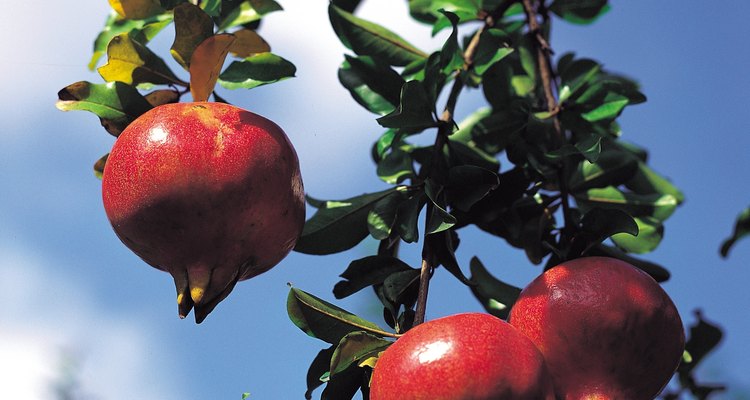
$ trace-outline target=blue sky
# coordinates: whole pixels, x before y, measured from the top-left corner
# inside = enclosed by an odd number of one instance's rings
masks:
[[[251,399],[302,399],[307,365],[324,344],[303,334],[289,322],[284,309],[288,283],[332,301],[331,289],[350,260],[372,253],[372,241],[343,254],[321,257],[293,254],[268,273],[241,284],[202,325],[178,319],[171,277],[147,266],[118,242],[103,213],[99,184],[90,167],[114,142],[91,113],[64,113],[53,108],[57,90],[80,79],[100,82],[99,76],[86,70],[92,43],[109,9],[106,1],[78,0],[73,7],[70,2],[15,2],[0,31],[3,98],[0,117],[0,303],[5,305],[0,312],[0,399],[49,399],[49,383],[63,380],[67,369],[80,379],[80,391],[95,399],[239,399],[243,392],[251,392]],[[650,149],[652,165],[683,189],[688,200],[666,224],[666,239],[648,258],[669,267],[674,276],[665,286],[688,324],[693,322],[692,310],[701,307],[707,317],[726,328],[727,338],[699,371],[705,380],[728,381],[733,389],[725,398],[750,398],[750,379],[745,372],[750,353],[746,340],[748,330],[750,240],[739,242],[727,261],[718,256],[719,243],[730,231],[736,214],[750,203],[750,106],[748,102],[750,51],[749,3],[736,0],[710,3],[638,0],[612,3],[612,11],[591,27],[555,23],[552,44],[558,54],[573,50],[640,81],[649,102],[626,110],[622,122],[624,138]],[[386,187],[375,177],[368,150],[381,131],[371,115],[357,106],[335,78],[344,50],[329,28],[324,0],[280,0],[287,11],[270,15],[261,33],[277,53],[296,63],[299,77],[249,92],[224,92],[229,101],[273,119],[283,127],[297,147],[307,191],[317,198],[342,198]],[[540,271],[519,252],[494,239],[467,230],[458,257],[463,267],[477,254],[493,273],[521,287]],[[381,22],[424,49],[433,50],[437,42],[429,38],[428,30],[407,20],[403,0],[366,0],[359,15]],[[436,273],[427,318],[481,309],[468,291],[443,270]],[[374,297],[364,292],[337,304],[377,321],[379,312]],[[478,107],[479,95],[472,93],[461,98],[459,115]],[[404,250],[403,260],[418,265],[417,247]],[[163,51],[171,45],[168,33],[155,43]]]

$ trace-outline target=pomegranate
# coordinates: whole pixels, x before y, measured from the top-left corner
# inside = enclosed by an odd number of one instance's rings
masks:
[[[305,217],[304,194],[296,152],[282,129],[268,119],[231,105],[211,102],[163,104],[145,113],[129,125],[116,140],[104,168],[102,186],[104,208],[116,234],[124,244],[151,266],[170,273],[175,280],[179,315],[184,319],[194,306],[196,322],[200,323],[232,290],[238,281],[248,279],[269,270],[283,259],[294,246],[304,224]]]
[[[559,400],[608,399],[630,400],[654,399],[669,381],[680,361],[684,348],[684,329],[676,307],[661,286],[648,275],[624,261],[605,257],[587,257],[565,262],[548,270],[524,288],[510,313],[509,322],[533,341],[544,355],[555,385],[557,395]]]
[[[381,354],[374,368],[370,390],[370,400],[520,400],[554,400],[553,388],[541,354],[531,341],[506,322],[488,314],[476,313],[464,313],[437,319],[420,324],[408,331]]]

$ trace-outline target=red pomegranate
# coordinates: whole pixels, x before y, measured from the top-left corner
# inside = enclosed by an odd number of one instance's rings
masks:
[[[548,270],[524,288],[510,313],[509,322],[533,341],[543,354],[553,378],[559,400],[645,400],[655,398],[668,382],[679,364],[684,348],[684,330],[676,307],[661,286],[649,276],[626,262],[606,257],[587,257],[565,262]]]
[[[282,129],[268,119],[231,105],[211,102],[163,104],[145,113],[129,125],[117,139],[105,165],[102,184],[104,209],[116,233],[124,244],[151,266],[170,273],[176,284],[179,314],[183,319],[194,306],[196,322],[200,323],[232,290],[237,281],[248,279],[269,270],[283,259],[295,245],[305,220],[304,192],[296,152]]]
[[[370,400],[554,400],[551,382],[541,354],[531,341],[506,322],[488,314],[476,313],[464,313],[437,319],[420,324],[408,331],[381,354],[375,366],[371,381]]]

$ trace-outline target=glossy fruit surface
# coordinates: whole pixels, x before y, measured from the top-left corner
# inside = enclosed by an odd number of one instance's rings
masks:
[[[201,322],[231,291],[237,282],[265,272],[281,261],[295,245],[305,220],[304,193],[296,152],[282,129],[270,120],[237,107],[221,103],[203,102],[161,105],[145,113],[129,125],[117,139],[107,160],[102,179],[103,202],[106,213],[117,235],[125,245],[153,267],[169,272],[175,280],[180,317],[185,317],[194,306],[196,321]]]
[[[382,353],[375,366],[371,382],[370,400],[498,400],[525,399],[532,400],[554,400],[550,379],[541,354],[530,340],[504,321],[488,314],[476,313],[465,313],[432,320],[416,326],[407,332]]]
[[[669,381],[680,361],[684,347],[684,331],[678,311],[665,291],[649,276],[626,262],[606,257],[587,257],[565,262],[548,270],[524,288],[510,313],[509,322],[530,338],[539,348],[544,355],[555,384],[558,398],[562,400],[597,399],[654,399]]]

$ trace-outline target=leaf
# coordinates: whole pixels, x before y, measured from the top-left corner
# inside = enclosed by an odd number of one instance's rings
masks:
[[[376,325],[334,305],[301,290],[291,287],[287,302],[287,311],[290,318],[293,323],[311,337],[320,339],[332,344],[338,344],[343,337],[352,332],[359,331],[365,331],[381,337],[394,335],[392,333],[386,332]]]
[[[397,213],[397,208],[405,199],[401,192],[396,191],[381,199],[374,203],[373,207],[368,214],[367,218],[369,234],[376,240],[382,240],[386,239],[390,236],[392,228],[395,222]]]
[[[164,12],[165,11],[161,6],[159,0],[109,0],[110,5],[121,17],[129,19],[144,19]]]
[[[240,61],[233,62],[223,71],[219,77],[219,81],[220,85],[228,89],[237,89],[241,88],[248,89],[280,81],[295,76],[296,68],[292,63],[279,56],[272,53],[259,53]]]
[[[187,70],[189,69],[191,58],[197,46],[205,40],[213,35],[213,21],[209,15],[199,7],[190,3],[183,3],[174,8],[175,38],[172,46],[170,52],[176,61]]]
[[[610,186],[617,186],[623,183],[632,177],[636,172],[638,168],[638,160],[628,153],[621,151],[610,150],[601,152],[595,163],[585,160],[581,161],[576,167],[569,181],[569,188],[571,192],[584,191],[593,188],[600,188]]]
[[[390,65],[401,66],[428,58],[426,54],[415,47],[393,32],[375,23],[361,19],[332,4],[329,7],[329,16],[333,27],[337,35],[344,45],[359,55],[371,56],[382,60]]]
[[[500,164],[497,159],[484,151],[473,142],[465,143],[453,140],[449,137],[448,145],[453,155],[464,165],[478,167],[489,171],[496,172],[500,169]]]
[[[352,400],[358,390],[367,391],[367,386],[366,373],[364,369],[353,366],[348,369],[330,377],[324,390],[321,395],[321,400]]]
[[[416,176],[414,169],[412,155],[398,148],[394,148],[377,163],[377,174],[380,179],[389,184],[395,184],[403,182],[406,179]]]
[[[141,83],[162,84],[174,84],[185,85],[169,68],[162,59],[140,43],[134,40],[125,32],[112,38],[107,47],[108,62],[97,70],[107,82],[118,81],[136,86]]]
[[[476,284],[465,276],[460,267],[455,256],[456,245],[458,237],[455,231],[439,231],[441,232],[425,236],[425,245],[423,248],[423,259],[428,259],[433,267],[441,265],[461,282],[470,287]]]
[[[567,143],[557,149],[545,154],[545,157],[551,160],[559,160],[566,157],[581,155],[590,163],[596,163],[601,155],[602,149],[601,143],[603,138],[597,134],[590,134],[584,139],[572,144]],[[576,177],[576,179],[583,178],[581,177]]]
[[[446,40],[440,52],[440,60],[439,65],[442,72],[448,74],[463,67],[464,63],[463,54],[458,43],[458,26],[459,17],[454,13],[441,9],[439,12],[449,20],[452,27],[452,32]]]
[[[450,26],[450,22],[440,10],[448,11],[455,14],[460,17],[460,21],[475,19],[480,11],[481,1],[473,0],[409,0],[409,10],[410,14],[415,20],[436,26],[433,30],[433,35],[440,31],[442,27]]]
[[[346,60],[339,69],[338,74],[339,81],[350,93],[353,98],[361,105],[373,113],[384,115],[393,111],[400,102],[400,92],[405,80],[389,66],[370,57],[356,57],[346,56]]]
[[[103,173],[105,165],[109,155],[109,153],[107,153],[95,162],[94,167],[93,165],[94,174],[97,178],[101,180],[103,176]]]
[[[509,313],[520,293],[521,289],[497,279],[489,273],[479,259],[475,255],[470,262],[471,280],[477,284],[471,287],[471,291],[484,307],[487,312],[501,319],[507,319]]]
[[[721,256],[725,258],[728,256],[729,252],[736,242],[738,240],[750,234],[750,207],[748,207],[739,214],[736,220],[732,235],[722,243],[720,251]]]
[[[504,31],[496,28],[492,28],[485,31],[481,34],[476,53],[473,62],[473,69],[476,74],[481,76],[491,67],[496,63],[512,53],[514,49],[508,45],[510,39]]]
[[[384,256],[375,255],[366,257],[352,261],[344,272],[340,276],[345,279],[337,283],[333,289],[333,294],[338,300],[349,296],[369,286],[381,284],[393,273],[414,269],[396,257]]]
[[[492,171],[475,166],[469,165],[451,167],[448,173],[448,184],[450,204],[462,211],[468,211],[474,204],[482,199],[492,190],[498,187],[500,181],[498,175]]]
[[[423,82],[419,81],[409,81],[402,86],[399,105],[396,110],[384,116],[377,119],[377,121],[381,126],[389,128],[409,128],[417,130],[435,126],[436,122],[434,118],[434,104],[430,101],[430,97]]]
[[[660,265],[638,258],[628,255],[621,250],[613,247],[602,244],[600,244],[593,247],[588,251],[588,255],[593,256],[603,256],[615,258],[626,262],[640,269],[648,274],[658,282],[662,282],[667,281],[670,277],[670,272]]]
[[[236,39],[230,47],[230,53],[239,58],[247,58],[260,53],[266,53],[271,51],[270,45],[256,32],[250,29],[241,29],[232,33]]]
[[[358,365],[360,361],[375,356],[394,343],[363,331],[350,333],[343,337],[336,348],[331,358],[330,365],[330,375],[334,376],[344,371],[350,367]]]
[[[179,92],[175,90],[169,89],[159,89],[161,90],[156,90],[149,93],[144,96],[147,102],[153,107],[161,105],[179,102],[181,96]]]
[[[369,233],[368,229],[367,216],[376,202],[397,190],[392,188],[383,191],[359,196],[339,201],[326,201],[319,204],[318,211],[306,222],[301,236],[297,242],[295,250],[302,253],[319,255],[336,253],[350,249],[363,240]]]
[[[625,106],[629,105],[629,100],[623,96],[617,95],[611,95],[613,96],[608,96],[604,103],[598,106],[592,110],[581,114],[582,118],[590,122],[595,122],[609,119],[613,119],[620,115]]]
[[[571,241],[571,249],[568,255],[570,257],[577,257],[582,254],[586,253],[593,247],[598,245],[603,241],[610,237],[616,236],[623,237],[633,237],[639,234],[639,226],[636,220],[624,211],[617,209],[606,209],[595,207],[584,214],[580,223],[580,229]]]
[[[92,112],[98,116],[106,130],[114,136],[118,136],[127,125],[139,116],[152,108],[148,101],[133,87],[120,82],[112,82],[104,84],[94,84],[86,81],[82,81],[67,86],[58,92],[58,99],[55,106],[62,111],[81,110]]]
[[[207,38],[196,47],[191,57],[189,70],[190,72],[190,90],[194,101],[198,102],[207,101],[210,95],[214,90],[217,81],[230,47],[236,39],[233,35],[225,34],[219,34]]]
[[[446,211],[444,204],[439,203],[438,191],[443,189],[435,186],[437,185],[431,180],[427,180],[425,186],[425,193],[432,203],[431,212],[427,217],[427,221],[426,234],[429,235],[448,230],[458,222],[455,217]]]
[[[308,400],[312,399],[312,394],[315,389],[323,385],[324,383],[322,376],[330,372],[330,362],[336,345],[332,345],[331,347],[321,350],[316,356],[308,369],[306,377],[307,385],[307,389],[304,396]]]
[[[574,196],[580,206],[589,208],[596,206],[604,208],[617,208],[627,212],[635,217],[650,216],[662,221],[666,220],[674,211],[678,205],[678,201],[674,196],[667,194],[642,195],[623,191],[612,186],[605,188],[598,188],[590,189],[584,193],[576,193]]]
[[[637,235],[627,234],[617,234],[612,236],[612,241],[620,248],[627,252],[631,253],[642,254],[650,252],[656,249],[662,240],[664,233],[664,227],[661,221],[647,216],[645,217],[638,217],[634,219],[637,225]]]
[[[723,333],[720,327],[705,320],[700,309],[693,312],[698,320],[695,324],[691,326],[685,346],[685,350],[690,356],[690,361],[682,363],[677,372],[682,376],[691,373],[694,368],[712,351],[718,346],[723,337]]]
[[[552,12],[567,21],[577,24],[589,24],[595,21],[609,10],[607,0],[555,0],[549,7]]]
[[[107,47],[111,39],[119,34],[126,33],[139,37],[141,43],[145,43],[151,40],[155,35],[172,22],[172,16],[169,14],[160,14],[150,18],[138,20],[123,19],[118,13],[113,10],[109,15],[102,30],[95,39],[94,44],[93,53],[88,65],[89,70],[95,70],[99,60],[106,52]]]
[[[419,237],[418,218],[422,208],[425,203],[425,195],[422,192],[401,203],[397,211],[397,217],[395,227],[399,233],[400,237],[407,243],[412,243],[417,242]]]
[[[410,269],[404,271],[394,272],[385,279],[382,285],[383,289],[383,294],[386,299],[393,304],[404,304],[410,309],[416,301],[420,274],[420,270],[414,269]]]
[[[649,194],[667,194],[671,195],[677,199],[678,204],[682,203],[685,199],[685,197],[681,190],[674,186],[671,182],[648,166],[645,162],[639,160],[638,169],[633,177],[625,183],[626,187],[635,193],[648,195]]]
[[[236,7],[232,8],[226,13],[222,9],[222,16],[218,29],[220,32],[236,26],[243,25],[260,20],[266,15],[272,12],[279,11],[283,9],[276,1],[270,0],[244,0]]]
[[[595,61],[590,59],[583,58],[572,60],[563,66],[558,65],[559,72],[561,80],[561,86],[559,95],[561,104],[570,98],[574,98],[577,93],[588,84],[593,82],[595,77],[601,72],[601,65]]]

